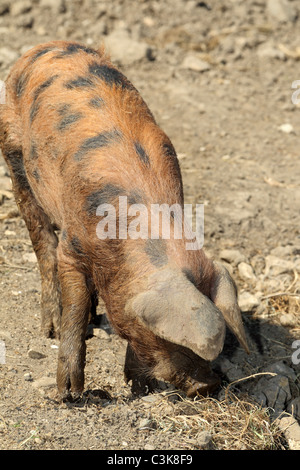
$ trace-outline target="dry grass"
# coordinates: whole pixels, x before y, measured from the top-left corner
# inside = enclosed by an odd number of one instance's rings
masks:
[[[183,399],[173,407],[173,412],[165,412],[171,407],[165,397],[152,408],[151,413],[157,430],[163,433],[174,433],[179,448],[192,450],[203,448],[203,432],[209,433],[211,437],[210,444],[204,448],[223,450],[273,450],[284,449],[282,432],[275,421],[271,423],[268,410],[250,401],[248,397],[241,399],[226,389],[225,399],[221,401],[211,398],[201,398],[194,401]]]

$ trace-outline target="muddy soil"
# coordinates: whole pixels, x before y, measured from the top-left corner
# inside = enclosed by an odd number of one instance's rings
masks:
[[[222,387],[213,397],[222,401],[227,384],[237,381],[231,388],[238,396],[247,396],[270,410],[271,420],[284,412],[292,413],[296,420],[300,418],[299,388],[300,358],[295,341],[300,340],[299,302],[300,242],[300,166],[299,162],[300,108],[293,82],[300,79],[300,10],[298,1],[230,0],[187,1],[123,0],[104,1],[82,0],[21,0],[16,2],[0,0],[0,79],[4,80],[13,62],[31,46],[54,39],[78,40],[97,48],[102,41],[109,46],[112,58],[139,90],[161,126],[170,137],[177,151],[182,170],[186,203],[205,204],[205,226],[204,249],[230,269],[237,284],[251,351],[248,357],[229,333],[223,352],[213,367],[222,374]],[[40,333],[40,280],[37,264],[24,223],[18,214],[11,192],[10,178],[1,155],[0,158],[0,449],[85,449],[144,450],[173,449],[192,450],[209,447],[220,449],[227,448],[226,439],[220,444],[217,438],[219,428],[210,423],[208,440],[198,433],[191,436],[174,425],[177,416],[190,415],[182,405],[185,397],[168,384],[161,383],[156,394],[137,398],[131,396],[130,384],[124,382],[123,371],[125,344],[106,324],[104,305],[98,307],[98,324],[90,327],[87,343],[86,385],[83,400],[77,403],[59,403],[56,398],[55,380],[58,345],[56,340],[43,338]],[[242,447],[237,438],[229,448],[257,448],[255,444]],[[257,447],[269,449],[269,444],[262,443]],[[278,375],[255,375],[269,371]],[[290,448],[287,440],[279,448]],[[162,424],[167,416],[170,425]]]

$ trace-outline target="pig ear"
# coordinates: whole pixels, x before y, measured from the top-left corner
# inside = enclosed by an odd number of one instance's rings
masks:
[[[186,277],[179,274],[174,275],[165,270],[161,279],[157,280],[149,290],[135,296],[127,305],[127,313],[133,314],[150,330],[159,337],[171,342],[188,348],[205,360],[211,361],[219,355],[223,347],[225,334],[225,323],[221,313],[216,306],[193,285]]]
[[[222,313],[226,323],[231,330],[235,335],[247,353],[249,354],[249,350],[241,315],[237,300],[237,290],[235,284],[226,268],[219,263],[213,261],[215,274],[210,293],[211,298],[214,303]]]

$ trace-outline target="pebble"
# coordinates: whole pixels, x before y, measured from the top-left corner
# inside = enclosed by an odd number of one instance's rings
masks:
[[[111,341],[111,338],[108,332],[102,328],[93,328],[93,335],[101,340]]]
[[[283,51],[281,51],[274,46],[266,44],[258,48],[257,53],[258,57],[262,59],[274,59],[285,60],[286,56]]]
[[[282,412],[285,408],[287,402],[292,398],[288,379],[285,375],[279,375],[279,374],[270,378],[262,377],[258,382],[252,391],[253,396],[262,406],[266,406],[272,408],[276,412]]]
[[[233,249],[225,249],[221,251],[219,255],[220,259],[226,261],[231,264],[235,266],[242,262],[245,262],[245,257],[240,251]]]
[[[9,65],[16,61],[18,57],[18,56],[17,52],[14,51],[7,47],[3,47],[5,46],[1,47],[0,48],[0,65],[4,64],[5,65]]]
[[[265,259],[265,275],[268,276],[277,276],[284,273],[288,272],[293,271],[294,267],[294,263],[291,261],[287,260],[271,255],[267,255]]]
[[[24,253],[23,256],[22,255],[24,261],[27,262],[32,263],[36,263],[37,261],[37,259],[35,253],[31,252],[33,253]]]
[[[293,245],[287,245],[285,246],[278,246],[271,250],[270,253],[272,255],[279,257],[284,257],[293,255],[300,254],[300,247]]]
[[[294,133],[294,127],[289,123],[285,123],[279,126],[279,130],[285,133],[289,134]]]
[[[150,419],[146,418],[142,419],[141,420],[139,423],[138,428],[140,430],[145,430],[154,429],[155,425],[154,421]]]
[[[208,431],[203,431],[199,433],[197,437],[197,446],[202,450],[210,448],[210,447],[212,443],[212,434]]]
[[[37,351],[30,349],[28,351],[28,357],[30,357],[32,359],[42,359],[46,357],[45,355]]]
[[[297,323],[297,319],[294,315],[289,313],[284,313],[286,314],[282,314],[279,319],[282,326],[286,326],[286,327],[290,326],[291,327],[296,325]]]
[[[285,0],[268,0],[267,3],[266,7],[267,9],[267,13],[274,19],[280,22],[292,22],[296,20],[297,16],[297,12],[294,6],[289,1]]]
[[[24,380],[27,381],[32,381],[32,379],[33,381],[32,376],[30,372],[26,373],[24,375]]]
[[[188,54],[184,59],[181,65],[181,68],[186,69],[187,69],[199,72],[203,72],[209,70],[210,70],[211,67],[209,63],[203,60],[192,54]]]
[[[3,15],[4,15],[9,12],[10,7],[10,3],[9,2],[4,0],[5,1],[1,1],[0,6],[0,16]]]
[[[29,0],[18,0],[20,1],[12,2],[10,9],[10,12],[11,16],[18,16],[22,14],[27,13],[32,10],[32,2]]]
[[[47,389],[47,388],[56,387],[56,378],[52,377],[42,377],[33,382],[33,386],[36,388]]]
[[[244,376],[243,370],[233,363],[226,358],[220,357],[217,361],[218,365],[220,368],[221,372],[227,376],[229,382],[232,382],[239,379]]]
[[[244,262],[240,262],[242,263],[239,263],[238,268],[239,276],[245,281],[255,281],[256,279],[252,266]]]
[[[300,427],[295,418],[291,416],[283,416],[279,421],[279,426],[282,431],[283,431],[288,442],[289,448],[289,450],[300,450]]]
[[[127,31],[123,29],[119,30],[116,30],[111,33],[105,37],[105,44],[113,60],[122,64],[123,65],[130,65],[143,59],[147,57],[148,51],[150,49],[149,45],[141,41],[137,41],[132,39]]]
[[[247,312],[252,310],[259,305],[259,299],[254,295],[248,292],[242,292],[239,296],[238,304],[242,312]]]
[[[144,449],[145,450],[154,450],[156,449],[155,446],[154,446],[151,444],[147,444],[149,443],[145,444]]]
[[[282,361],[277,361],[277,362],[270,365],[263,370],[266,372],[270,372],[285,376],[291,379],[292,381],[296,381],[297,378],[294,369],[290,367]]]
[[[40,0],[40,2],[39,6],[42,8],[48,8],[52,10],[53,12],[58,13],[64,13],[66,10],[66,5],[64,0]]]

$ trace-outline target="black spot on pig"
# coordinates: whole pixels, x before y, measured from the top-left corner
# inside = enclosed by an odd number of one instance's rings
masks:
[[[36,144],[32,139],[29,153],[29,158],[32,160],[34,160],[38,158],[37,144],[36,146]]]
[[[139,142],[135,142],[135,149],[140,159],[145,165],[149,166],[150,164],[149,156],[148,155],[144,148]]]
[[[30,110],[30,121],[32,122],[36,116],[40,106],[40,95],[48,88],[49,88],[58,76],[59,75],[53,75],[46,80],[40,85],[38,86],[34,92],[33,97],[33,103]]]
[[[8,164],[15,178],[17,183],[20,187],[20,188],[25,189],[29,191],[31,191],[31,190],[27,177],[23,161],[22,154],[22,153],[16,150],[16,151],[12,150],[14,151],[5,152],[6,158],[8,162]]]
[[[89,102],[89,105],[94,108],[101,108],[103,105],[104,104],[104,100],[101,98],[96,96],[96,97],[91,98]]]
[[[64,84],[65,88],[69,89],[82,88],[89,88],[94,86],[94,85],[93,81],[89,78],[87,77],[79,76],[75,79],[71,80],[68,81]]]
[[[93,192],[87,197],[85,209],[89,215],[96,215],[96,211],[99,206],[107,203],[112,204],[115,199],[120,196],[126,196],[126,190],[119,186],[112,184],[107,184],[97,191]]]
[[[40,180],[40,174],[37,168],[33,170],[32,174],[36,181],[39,182]]]
[[[33,56],[31,60],[32,64],[33,63],[38,59],[47,53],[52,51],[56,49],[55,47],[47,47],[45,48],[40,50],[35,54]]]
[[[25,90],[29,79],[29,76],[26,74],[22,73],[18,78],[16,82],[16,93],[18,97],[21,97]]]
[[[73,236],[70,243],[71,248],[76,254],[80,255],[84,255],[84,250],[83,252],[82,246],[78,238],[79,237]]]
[[[111,66],[98,64],[97,62],[94,62],[89,65],[89,73],[104,81],[109,87],[115,86],[123,88],[135,89],[133,86],[121,72]]]
[[[145,251],[150,260],[153,265],[157,267],[161,267],[167,264],[168,262],[168,258],[166,250],[166,244],[165,240],[161,239],[148,239],[145,244]]]
[[[120,131],[116,129],[109,131],[104,131],[100,133],[95,136],[85,139],[74,156],[75,161],[81,161],[85,154],[91,150],[99,149],[110,145],[120,141],[122,135]]]
[[[62,58],[70,56],[82,51],[88,54],[94,55],[98,55],[96,51],[93,49],[77,43],[70,43],[65,50],[56,55],[55,58]]]
[[[77,113],[72,113],[65,115],[59,123],[57,127],[58,130],[60,131],[64,131],[74,123],[81,119],[83,115],[79,112]]]

